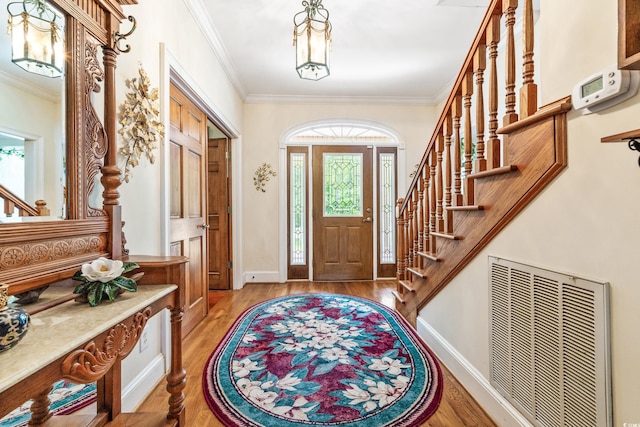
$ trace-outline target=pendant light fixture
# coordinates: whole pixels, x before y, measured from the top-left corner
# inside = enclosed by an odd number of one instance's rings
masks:
[[[294,38],[293,43],[296,49],[296,69],[301,79],[318,80],[330,75],[329,64],[329,57],[328,53],[331,46],[331,24],[329,21],[329,13],[322,4],[322,0],[303,0],[302,3],[305,9],[294,16]]]
[[[29,72],[49,77],[58,77],[62,75],[64,62],[62,30],[56,21],[61,22],[63,18],[43,0],[25,0],[21,2],[13,2],[8,4],[7,9],[9,13],[8,20],[8,32],[11,36],[12,52],[12,62]]]

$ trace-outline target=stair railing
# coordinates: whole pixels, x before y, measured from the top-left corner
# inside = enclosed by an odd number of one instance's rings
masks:
[[[490,5],[468,53],[409,188],[406,197],[398,201],[397,277],[403,283],[412,274],[418,274],[424,258],[438,261],[437,238],[458,239],[453,233],[453,212],[457,210],[480,210],[484,208],[474,205],[474,179],[484,174],[495,173],[502,169],[513,170],[502,157],[498,115],[502,113],[502,125],[506,126],[533,115],[537,110],[537,87],[534,81],[534,13],[532,0],[521,0],[522,42],[522,76],[518,102],[516,94],[516,60],[515,27],[519,0],[493,0]],[[504,79],[504,99],[499,101],[499,76]],[[499,55],[504,55],[504,73],[498,73]],[[395,296],[402,302],[402,285]],[[497,49],[502,37],[504,37],[504,49]],[[518,103],[519,114],[515,112]],[[488,82],[484,81],[488,72]]]
[[[12,217],[17,208],[18,211],[18,216],[50,216],[50,211],[46,206],[46,202],[42,200],[35,201],[36,207],[31,206],[4,186],[0,185],[0,197],[3,201],[5,216]]]

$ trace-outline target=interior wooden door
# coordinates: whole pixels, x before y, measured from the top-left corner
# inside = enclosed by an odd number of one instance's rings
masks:
[[[208,143],[208,172],[207,176],[208,182],[208,222],[209,226],[208,247],[208,288],[214,290],[225,290],[230,289],[230,270],[231,266],[230,247],[230,209],[231,205],[229,197],[230,192],[228,152],[230,148],[228,138],[209,138]]]
[[[206,127],[206,115],[181,92],[179,88],[171,83],[170,98],[170,247],[171,255],[182,255],[189,258],[186,276],[186,301],[183,322],[183,337],[187,334],[206,316],[208,309],[206,270],[207,238],[205,181],[206,175],[205,158],[207,138]]]
[[[313,276],[314,280],[373,280],[373,195],[372,148],[365,146],[313,146]]]

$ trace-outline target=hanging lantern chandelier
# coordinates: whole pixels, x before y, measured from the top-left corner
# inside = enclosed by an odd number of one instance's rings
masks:
[[[25,0],[21,2],[8,3],[7,10],[9,12],[7,33],[11,35],[12,55],[12,62],[29,72],[49,77],[58,77],[62,75],[64,65],[63,42],[62,30],[56,21],[61,22],[63,18],[43,0]]]
[[[303,0],[302,3],[305,9],[294,16],[294,38],[293,43],[296,49],[296,69],[301,79],[320,80],[330,74],[329,65],[329,51],[331,47],[331,24],[329,21],[329,13],[322,4],[322,0]]]

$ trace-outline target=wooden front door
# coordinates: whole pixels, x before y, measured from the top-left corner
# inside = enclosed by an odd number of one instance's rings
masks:
[[[230,210],[231,206],[230,193],[230,165],[228,154],[230,150],[228,138],[210,138],[208,142],[208,222],[209,226],[208,249],[209,258],[208,267],[208,288],[214,290],[225,290],[230,289],[231,262],[230,239],[231,232],[230,221]]]
[[[313,280],[373,280],[373,195],[372,148],[365,146],[313,146]]]
[[[206,127],[206,115],[181,92],[179,88],[171,83],[170,98],[170,250],[171,255],[182,255],[189,258],[186,279],[186,302],[183,323],[183,337],[187,334],[206,316],[208,309],[206,270],[206,202],[205,187],[206,177],[205,158],[207,138]]]

